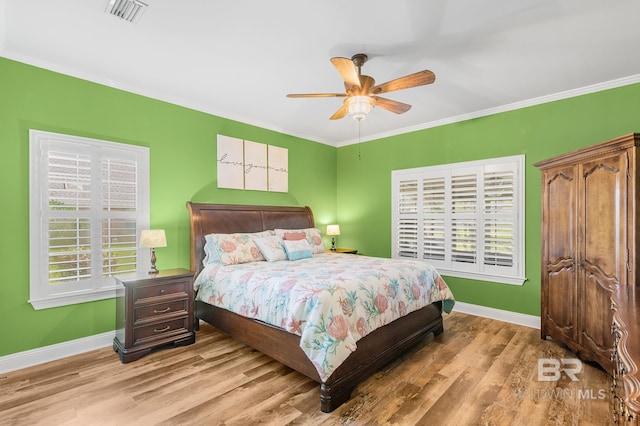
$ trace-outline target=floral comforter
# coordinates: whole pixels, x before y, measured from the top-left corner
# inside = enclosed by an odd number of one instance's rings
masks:
[[[197,299],[282,328],[301,337],[300,346],[313,363],[323,381],[329,378],[334,370],[356,349],[357,341],[375,329],[385,325],[400,317],[436,301],[443,301],[443,310],[449,314],[454,304],[453,294],[433,266],[420,261],[388,259],[349,254],[321,253],[310,258],[294,261],[256,262],[225,266],[215,263],[207,264],[195,281]]]

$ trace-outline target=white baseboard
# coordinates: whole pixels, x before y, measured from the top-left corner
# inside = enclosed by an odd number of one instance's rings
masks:
[[[112,331],[75,340],[0,357],[0,373],[13,371],[93,350],[111,346],[116,332]],[[498,320],[534,328],[540,329],[540,317],[492,308],[456,301],[454,310],[459,312]]]
[[[115,335],[115,331],[111,331],[104,333],[70,341],[48,346],[0,357],[0,373],[4,373],[32,366],[101,348],[112,346]]]
[[[531,328],[540,329],[540,317],[526,314],[503,310],[477,305],[456,301],[454,307],[454,311],[498,320],[515,324],[526,326]]]

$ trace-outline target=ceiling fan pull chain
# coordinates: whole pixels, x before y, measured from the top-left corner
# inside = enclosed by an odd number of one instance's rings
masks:
[[[361,120],[358,120],[358,160],[361,160],[361,127],[360,129],[361,124]]]

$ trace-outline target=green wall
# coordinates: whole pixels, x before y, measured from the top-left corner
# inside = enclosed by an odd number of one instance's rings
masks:
[[[1,356],[114,330],[114,299],[35,311],[29,303],[29,149],[28,130],[35,129],[133,144],[150,148],[150,191],[151,227],[166,229],[168,247],[157,249],[158,268],[189,267],[189,234],[186,201],[270,205],[308,205],[313,209],[316,221],[320,227],[336,220],[336,148],[229,120],[45,70],[0,57],[0,150],[2,157],[0,171],[0,184],[3,207],[0,233],[4,240],[0,246],[2,278],[0,294]],[[218,189],[216,179],[216,134],[221,134],[287,148],[289,157],[289,193],[278,193]]]
[[[526,275],[528,279],[523,286],[485,282],[451,277],[445,277],[457,300],[474,304],[527,314],[540,316],[540,257],[541,253],[540,224],[541,179],[539,171],[533,166],[535,162],[633,132],[640,132],[640,84],[623,87],[526,108],[344,147],[338,149],[338,222],[341,228],[340,246],[357,248],[363,254],[386,257],[391,256],[391,170],[401,169],[521,154],[525,154],[526,228]]]
[[[159,268],[189,267],[189,237],[186,201],[247,204],[307,205],[312,206],[318,226],[339,222],[342,235],[337,238],[340,247],[356,247],[362,254],[389,257],[391,248],[391,170],[520,154],[526,154],[526,282],[523,287],[446,277],[457,299],[465,302],[539,316],[540,286],[540,173],[531,165],[537,161],[625,134],[640,130],[640,84],[633,85],[345,147],[336,148],[229,120],[8,60],[0,57],[0,184],[2,199],[5,203],[0,224],[0,234],[6,239],[0,246],[0,255],[3,277],[0,298],[0,323],[4,324],[0,348],[1,356],[110,331],[114,329],[114,300],[108,300],[36,311],[29,305],[28,129],[36,129],[115,141],[150,147],[151,161],[151,226],[167,230],[168,247],[157,250]],[[217,133],[283,147],[289,149],[289,190],[287,194],[217,189],[216,179],[216,137]]]

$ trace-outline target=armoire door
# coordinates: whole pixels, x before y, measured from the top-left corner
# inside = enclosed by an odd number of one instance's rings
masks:
[[[569,344],[577,341],[577,261],[576,256],[577,246],[577,190],[578,184],[577,165],[547,170],[544,174],[543,203],[543,257],[544,261],[542,275],[542,315],[541,330],[542,338],[551,337]]]
[[[613,346],[611,330],[612,319],[611,302],[611,284],[626,284],[627,252],[627,178],[628,160],[626,151],[611,156],[583,163],[580,168],[579,198],[580,202],[578,243],[580,256],[578,267],[579,320],[580,324],[579,343],[588,351],[595,354],[595,360],[602,365],[608,365]]]

